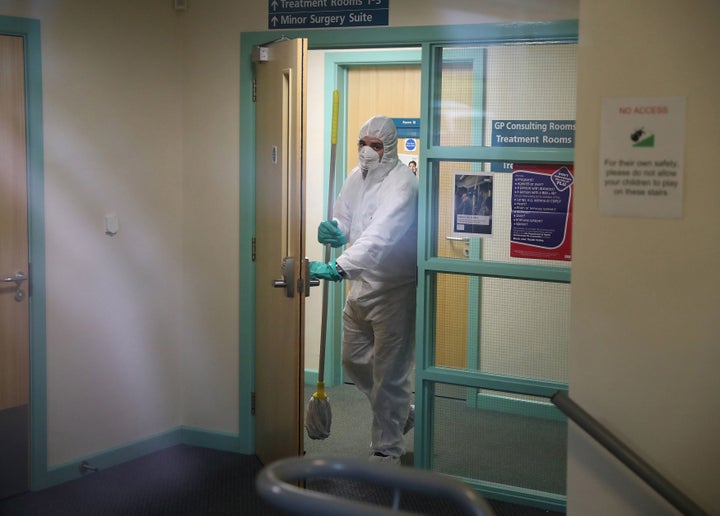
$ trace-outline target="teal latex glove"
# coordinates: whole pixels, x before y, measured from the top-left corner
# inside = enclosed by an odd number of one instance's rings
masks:
[[[334,259],[333,261],[326,263],[318,261],[311,261],[309,265],[310,275],[310,279],[323,279],[331,281],[339,281],[343,279],[341,275],[338,273]]]
[[[346,236],[338,226],[338,223],[335,219],[330,221],[324,221],[319,224],[318,229],[318,241],[322,244],[330,244],[332,248],[336,248],[346,244],[347,240]]]

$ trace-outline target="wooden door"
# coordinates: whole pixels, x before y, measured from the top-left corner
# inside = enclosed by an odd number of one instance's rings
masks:
[[[347,173],[357,165],[357,150],[358,132],[363,123],[375,115],[383,115],[393,118],[419,118],[421,102],[421,70],[419,65],[384,65],[380,66],[361,66],[349,68],[347,78],[347,120],[346,135],[347,155],[346,169]],[[398,153],[403,153],[402,149],[398,148]]]
[[[304,404],[303,400],[305,275],[304,198],[305,99],[307,40],[297,39],[272,44],[267,47],[267,59],[256,63],[256,245],[255,392],[255,451],[265,465],[279,458],[302,455]]]
[[[0,499],[29,489],[29,331],[28,282],[24,278],[28,273],[27,177],[24,62],[23,40],[19,37],[0,35],[0,281],[0,367]]]

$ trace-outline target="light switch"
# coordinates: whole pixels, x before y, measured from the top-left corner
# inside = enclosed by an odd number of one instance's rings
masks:
[[[119,222],[117,214],[113,213],[105,215],[104,221],[105,225],[105,233],[108,235],[113,236],[118,233],[119,229]]]

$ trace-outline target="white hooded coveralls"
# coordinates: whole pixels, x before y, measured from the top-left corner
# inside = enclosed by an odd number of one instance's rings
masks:
[[[348,239],[349,247],[335,260],[351,283],[343,314],[343,365],[348,376],[368,398],[373,412],[372,433],[373,451],[397,457],[403,454],[403,429],[409,413],[411,397],[411,376],[414,363],[417,235],[417,179],[407,166],[400,162],[397,155],[397,131],[392,120],[383,116],[376,116],[367,121],[360,130],[359,139],[369,136],[378,138],[383,142],[384,152],[379,167],[369,171],[365,176],[358,165],[344,184],[335,204],[333,216]]]

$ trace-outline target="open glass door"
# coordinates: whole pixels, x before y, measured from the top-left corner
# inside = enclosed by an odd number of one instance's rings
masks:
[[[543,124],[574,126],[576,45],[572,42],[534,41],[532,45],[511,41],[502,44],[462,43],[424,46],[429,72],[424,78],[425,146],[421,155],[425,173],[421,177],[421,227],[419,260],[417,388],[420,428],[416,425],[415,465],[463,478],[488,496],[557,509],[564,507],[567,423],[548,398],[557,390],[567,389],[567,349],[569,334],[569,299],[570,261],[515,257],[511,251],[513,235],[513,168],[546,164],[571,167],[573,145],[545,145],[545,139],[526,138],[520,133],[498,130],[500,123],[541,133]]]

